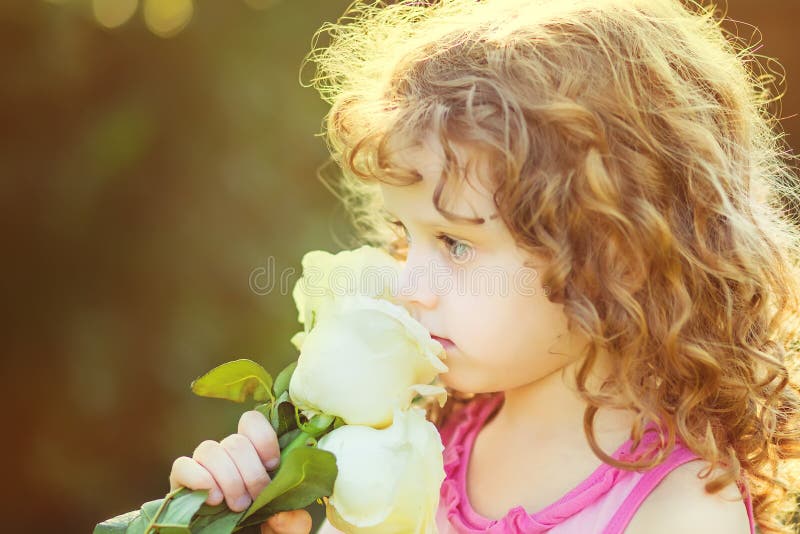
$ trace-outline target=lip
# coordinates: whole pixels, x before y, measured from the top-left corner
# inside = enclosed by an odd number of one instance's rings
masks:
[[[455,345],[452,341],[446,338],[444,338],[431,334],[432,339],[436,340],[437,341],[446,349],[454,347]]]

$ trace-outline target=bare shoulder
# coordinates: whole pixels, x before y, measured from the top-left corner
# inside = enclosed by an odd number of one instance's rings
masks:
[[[730,484],[718,493],[712,495],[705,492],[704,486],[707,481],[720,473],[720,469],[714,471],[708,478],[700,479],[697,475],[707,465],[702,461],[690,461],[676,468],[668,474],[644,501],[634,515],[625,532],[627,534],[671,534],[678,532],[689,534],[750,534],[749,521],[746,508],[736,484]]]

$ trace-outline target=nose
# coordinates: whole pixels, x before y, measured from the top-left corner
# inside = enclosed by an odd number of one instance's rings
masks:
[[[435,264],[423,253],[418,248],[410,247],[408,253],[407,258],[401,270],[397,290],[395,297],[398,302],[409,310],[412,316],[418,317],[419,309],[430,310],[437,306],[439,297],[434,289],[433,277]]]

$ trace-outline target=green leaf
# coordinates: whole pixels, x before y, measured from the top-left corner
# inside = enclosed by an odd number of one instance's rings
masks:
[[[227,508],[212,515],[198,515],[196,519],[191,525],[191,532],[194,534],[229,534],[233,532],[239,520],[245,511],[235,513]]]
[[[298,427],[295,419],[295,409],[289,400],[288,392],[284,391],[271,406],[268,415],[268,419],[275,430],[277,435],[280,436]]]
[[[192,382],[191,388],[194,393],[200,396],[225,399],[241,403],[247,399],[248,394],[252,394],[255,400],[262,401],[269,399],[274,401],[272,390],[272,379],[268,372],[260,365],[248,359],[239,359],[219,365],[201,377]]]
[[[162,525],[157,527],[157,529],[151,529],[148,534],[156,532],[160,534],[192,534],[190,529],[188,525],[184,526],[174,525]]]
[[[280,398],[283,393],[288,391],[291,377],[297,365],[297,359],[284,368],[276,377],[274,385],[274,391],[275,397]]]
[[[140,516],[140,510],[133,510],[106,520],[96,525],[93,531],[93,534],[122,534],[126,532],[130,524]]]
[[[283,460],[280,468],[271,483],[265,487],[245,513],[240,527],[261,523],[273,514],[283,511],[304,508],[324,496],[332,495],[334,482],[338,473],[335,457],[332,453],[313,447],[300,447],[290,451]]]
[[[229,510],[227,507],[226,502],[223,500],[220,504],[212,506],[205,503],[197,512],[196,516],[207,516],[218,514],[219,512]]]
[[[135,520],[131,523],[126,531],[126,534],[144,534],[147,526],[148,522],[144,516],[140,514]]]
[[[317,438],[324,434],[335,420],[335,416],[324,414],[316,414],[309,422],[299,424],[299,428],[313,437]]]
[[[337,416],[334,422],[333,429],[334,430],[344,425],[345,423],[344,419],[340,417]]]
[[[212,506],[204,504],[196,514],[190,525],[191,533],[196,534],[200,533],[205,534],[229,534],[234,531],[238,522],[245,511],[237,512],[230,511],[224,501],[218,505]]]
[[[167,504],[165,508],[155,520],[151,520],[153,526],[157,528],[160,534],[191,534],[189,526],[194,515],[203,504],[209,495],[209,490],[197,490],[193,491],[185,488],[186,491],[178,492]]]
[[[154,519],[158,514],[165,500],[164,498],[156,500],[145,502],[141,507],[142,517],[148,524],[153,522]]]
[[[190,526],[192,534],[229,534],[235,530],[236,525],[245,511],[234,512],[229,509],[224,499],[220,504],[213,506],[204,503],[195,514]],[[209,490],[202,490],[206,492]]]
[[[145,534],[149,527],[151,533],[157,532],[161,534],[190,534],[189,526],[190,522],[208,497],[209,490],[191,490],[187,488],[182,488],[164,498],[146,502],[138,510],[125,513],[95,525],[94,534]],[[208,507],[204,514],[217,513],[224,508],[227,512],[232,513],[222,504],[215,507]],[[164,507],[166,499],[169,500]]]
[[[284,434],[279,437],[279,446],[282,451],[302,432],[300,429],[294,429]]]
[[[303,447],[314,446],[317,444],[317,440],[311,435],[305,432],[301,431],[294,439],[281,449],[280,456],[280,462],[283,463],[285,457],[294,449]]]
[[[254,406],[253,410],[260,412],[268,421],[270,418],[270,412],[273,402],[269,401],[268,402]]]
[[[165,499],[164,498],[144,503],[139,510],[128,512],[107,520],[97,525],[94,530],[94,534],[143,534],[148,524],[150,523],[157,513]]]
[[[149,525],[156,512],[164,501],[165,499],[162,498],[157,500],[145,502],[136,513],[137,514],[135,518],[128,526],[125,531],[126,534],[144,534],[148,525]]]

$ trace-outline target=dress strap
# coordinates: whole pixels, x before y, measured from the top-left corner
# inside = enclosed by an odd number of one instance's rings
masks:
[[[646,472],[620,506],[605,528],[602,534],[622,534],[627,526],[642,503],[660,482],[674,469],[688,462],[700,458],[688,448],[676,448],[667,460]]]
[[[641,504],[660,482],[674,469],[686,463],[701,458],[685,447],[675,450],[667,460],[658,466],[646,472],[608,523],[602,534],[622,534]],[[748,516],[751,534],[755,534],[755,524],[750,494],[746,483],[736,484],[742,493]]]

